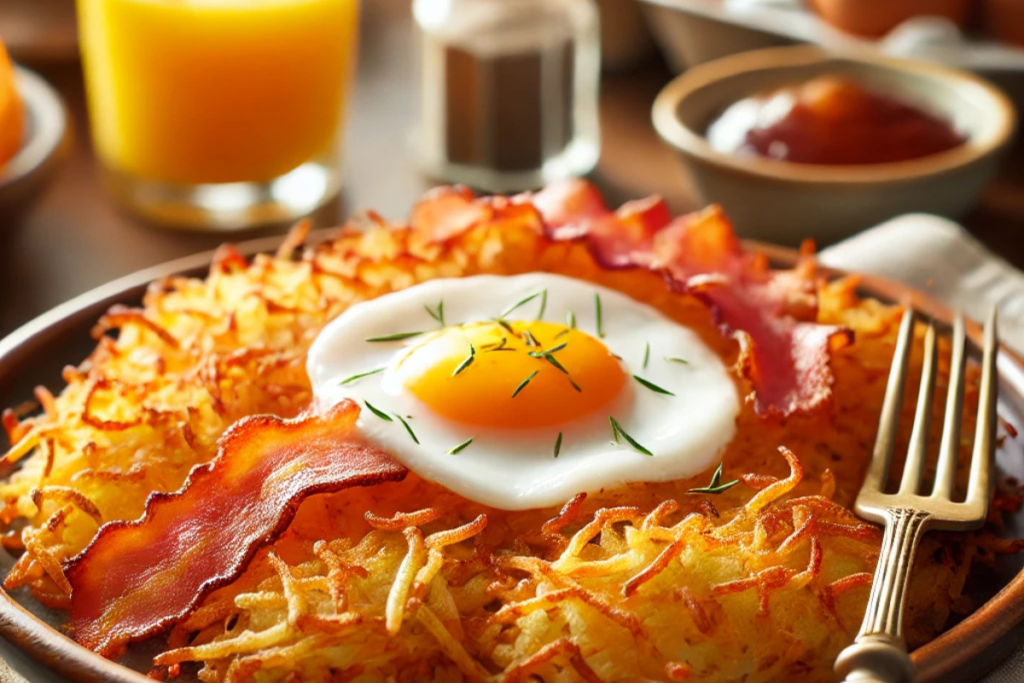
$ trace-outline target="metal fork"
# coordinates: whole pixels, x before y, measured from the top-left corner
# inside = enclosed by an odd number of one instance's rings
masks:
[[[921,382],[903,476],[897,494],[885,493],[901,412],[914,330],[914,312],[908,308],[902,321],[882,409],[878,433],[869,469],[855,504],[856,514],[886,527],[863,623],[854,643],[839,653],[834,670],[849,683],[911,683],[916,675],[901,632],[908,580],[920,537],[930,529],[965,531],[981,526],[987,516],[991,490],[997,416],[997,390],[996,359],[998,347],[995,310],[986,324],[977,423],[966,500],[954,503],[953,495],[960,440],[960,423],[963,411],[965,344],[964,318],[958,314],[954,322],[949,387],[934,484],[930,495],[920,495],[933,402],[937,360],[936,331],[930,324],[925,335]]]

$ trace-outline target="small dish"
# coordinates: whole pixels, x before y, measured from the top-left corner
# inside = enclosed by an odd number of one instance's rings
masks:
[[[997,88],[968,73],[929,64],[872,56],[835,56],[815,47],[804,46],[766,49],[727,57],[695,67],[667,85],[657,98],[653,108],[653,123],[661,137],[678,151],[691,170],[703,201],[723,204],[742,235],[791,245],[809,234],[826,244],[900,214],[922,212],[955,218],[970,209],[997,168],[1000,157],[1012,139],[1017,118],[1013,105]],[[810,165],[723,153],[713,149],[704,136],[708,125],[729,105],[751,95],[825,74],[845,75],[946,118],[968,139],[964,144],[949,151],[909,161],[861,166]]]
[[[15,66],[16,82],[25,110],[25,134],[21,149],[7,164],[0,167],[0,210],[9,213],[22,209],[50,175],[63,150],[68,128],[66,112],[60,97],[49,84],[36,74],[20,66]]]

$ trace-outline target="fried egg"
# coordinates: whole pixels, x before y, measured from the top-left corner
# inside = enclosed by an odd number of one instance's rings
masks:
[[[310,348],[307,365],[317,403],[328,406],[349,398],[362,406],[358,427],[369,441],[385,449],[417,474],[474,501],[499,509],[520,510],[561,504],[578,493],[617,487],[627,483],[689,478],[713,467],[735,432],[740,405],[734,380],[720,358],[692,331],[620,292],[564,276],[535,273],[517,276],[482,276],[433,280],[353,306],[323,329]]]

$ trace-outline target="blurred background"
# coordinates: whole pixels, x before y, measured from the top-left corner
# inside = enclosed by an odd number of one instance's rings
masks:
[[[948,214],[1014,266],[1024,267],[1024,154],[1014,135],[1015,112],[1024,102],[1024,0],[363,0],[266,0],[276,14],[244,14],[232,0],[0,0],[0,34],[14,63],[28,70],[15,76],[25,108],[22,155],[11,158],[0,182],[0,336],[64,300],[126,273],[233,240],[282,231],[293,218],[312,212],[319,227],[334,226],[356,211],[371,209],[399,221],[423,192],[438,183],[463,182],[486,192],[528,190],[563,177],[586,175],[602,189],[610,206],[652,194],[663,195],[678,214],[712,201],[723,202],[743,235],[791,245],[808,236],[826,244],[909,210]],[[823,163],[819,171],[776,154],[714,150],[705,138],[708,127],[731,103],[835,73],[904,98],[960,135],[955,149],[918,160],[842,169]],[[821,53],[772,53],[738,62],[750,51],[792,45],[817,45]],[[840,99],[834,88],[806,109],[816,116]],[[824,125],[828,135],[850,130],[842,119]],[[783,92],[791,107],[807,94]],[[198,10],[179,17],[172,8]]]

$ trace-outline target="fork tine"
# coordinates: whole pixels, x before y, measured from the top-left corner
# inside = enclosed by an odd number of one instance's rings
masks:
[[[895,349],[886,391],[880,417],[878,433],[871,462],[861,490],[884,491],[894,448],[896,434],[899,424],[914,326],[914,311],[908,306],[903,317]]]
[[[984,524],[990,499],[997,416],[997,322],[994,310],[986,325],[977,423],[967,499],[963,504],[936,497],[952,489],[959,441],[964,379],[964,321],[959,315],[955,321],[947,410],[935,490],[930,499],[915,494],[924,458],[934,384],[937,349],[934,326],[930,325],[926,334],[921,386],[905,471],[899,493],[889,495],[882,489],[891,459],[896,428],[899,421],[913,327],[913,314],[907,309],[899,333],[882,410],[878,437],[867,477],[854,505],[859,516],[884,523],[885,531],[862,626],[853,644],[842,651],[836,661],[834,670],[849,683],[856,681],[909,681],[915,678],[915,667],[907,652],[902,630],[908,581],[921,534],[931,529],[968,530]]]
[[[997,313],[994,308],[985,326],[985,333],[982,375],[979,390],[979,403],[978,416],[966,503],[971,506],[980,506],[985,510],[990,494],[990,477],[995,446],[997,415],[997,388],[996,361],[998,353],[997,332]]]
[[[961,426],[963,410],[965,355],[965,325],[963,315],[958,313],[954,321],[948,390],[946,401],[944,423],[932,496],[951,499],[953,492],[960,444]]]
[[[916,494],[920,486],[925,460],[931,424],[933,398],[935,383],[936,335],[934,325],[930,323],[925,336],[921,378],[913,426],[908,446],[907,456],[900,488],[899,494]]]

